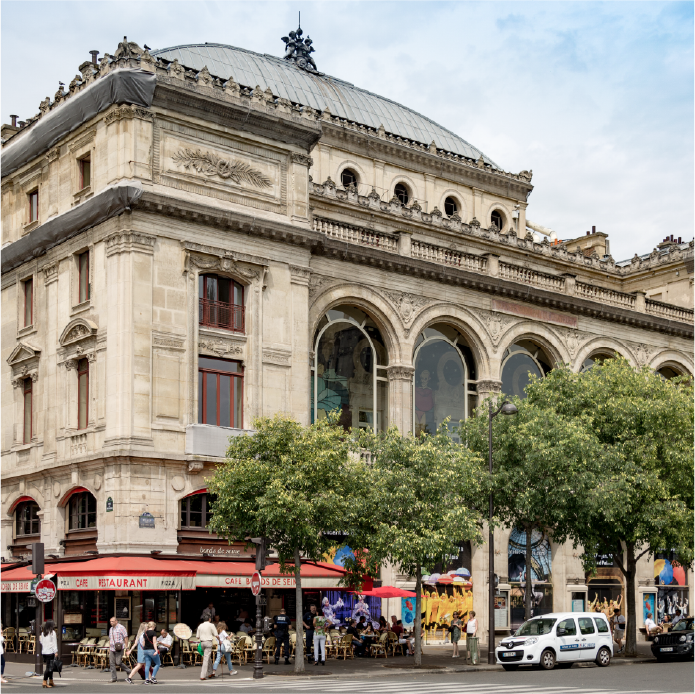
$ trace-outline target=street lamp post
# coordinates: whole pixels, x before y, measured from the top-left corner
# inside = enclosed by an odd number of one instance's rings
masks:
[[[494,633],[494,614],[495,610],[494,601],[495,594],[494,571],[494,546],[493,513],[494,509],[493,502],[493,491],[491,487],[489,498],[489,615],[488,656],[488,664],[495,664],[496,660],[495,652]],[[517,413],[517,408],[511,403],[505,401],[497,410],[493,412],[493,404],[491,399],[489,402],[489,472],[491,477],[493,472],[492,441],[492,421],[498,414],[513,415]]]

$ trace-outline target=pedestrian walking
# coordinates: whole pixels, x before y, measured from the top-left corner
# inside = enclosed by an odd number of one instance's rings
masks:
[[[230,637],[226,630],[228,625],[223,621],[219,621],[216,625],[218,644],[217,655],[213,667],[213,673],[211,677],[216,677],[216,670],[220,663],[223,656],[224,656],[229,670],[229,675],[236,675],[237,671],[234,669],[231,657],[231,652],[232,646]],[[213,626],[215,626],[215,622],[213,620]]]
[[[4,649],[4,638],[2,625],[0,622],[0,658],[1,666],[0,679],[0,683],[6,684],[8,682],[4,677],[5,662]]]
[[[143,653],[145,661],[145,671],[146,675],[151,670],[151,674],[145,679],[145,684],[157,684],[156,675],[161,665],[161,662],[157,647],[157,640],[156,623],[151,621],[147,623],[147,630],[142,634],[143,646]]]
[[[306,636],[306,651],[307,657],[308,659],[313,646],[314,626],[314,620],[317,615],[316,604],[311,604],[308,612],[303,615],[303,624]]]
[[[453,612],[452,621],[450,628],[451,638],[453,649],[452,658],[459,658],[459,649],[458,645],[461,635],[461,627],[462,623],[459,617],[459,612]]]
[[[325,666],[326,649],[326,618],[321,615],[314,616],[313,625],[313,641],[315,666],[318,666],[320,661],[322,666]]]
[[[614,615],[611,621],[611,625],[613,629],[613,640],[618,644],[619,649],[616,653],[621,653],[624,649],[623,639],[624,641],[626,620],[625,616],[621,614],[621,609],[616,607],[614,610]]]
[[[290,652],[289,633],[289,629],[291,625],[291,619],[286,615],[286,610],[282,608],[279,615],[274,617],[275,626],[274,627],[274,635],[276,639],[275,662],[276,666],[279,662],[281,648],[284,648],[284,661],[286,665],[290,665],[289,656]]]
[[[200,680],[205,680],[213,677],[212,658],[211,659],[213,641],[217,635],[217,631],[213,623],[214,615],[210,615],[208,621],[203,622],[198,626],[197,635],[203,650],[203,659]]]
[[[114,616],[110,618],[109,640],[109,658],[111,678],[112,683],[117,681],[117,672],[116,668],[119,667],[127,673],[126,682],[131,673],[129,666],[122,660],[128,636],[127,631],[124,626],[120,624],[117,618]]]
[[[137,673],[139,673],[142,679],[147,681],[145,666],[144,645],[143,635],[147,628],[148,622],[142,622],[139,628],[133,643],[127,653],[129,657],[134,649],[137,649],[137,664],[128,674],[126,681],[128,684],[132,684],[132,677]],[[116,681],[114,673],[111,681]],[[115,668],[113,671],[115,673]]]
[[[55,625],[53,620],[48,620],[42,625],[41,632],[39,639],[41,646],[44,664],[43,687],[54,687],[53,678],[53,663],[57,650],[57,637],[55,631]]]
[[[469,618],[466,624],[466,630],[467,638],[473,638],[477,637],[478,625],[475,611],[469,611]]]

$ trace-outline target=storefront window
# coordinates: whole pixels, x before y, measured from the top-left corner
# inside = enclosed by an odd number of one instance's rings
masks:
[[[655,584],[658,588],[656,600],[656,615],[661,622],[666,615],[672,621],[679,609],[682,617],[690,614],[689,608],[687,570],[678,560],[678,556],[674,552],[670,553],[656,553],[654,563],[654,574]]]
[[[75,494],[70,498],[69,505],[69,531],[96,528],[96,499],[90,492],[81,492]]]
[[[414,379],[414,414],[413,429],[416,435],[423,433],[433,434],[446,418],[450,418],[449,427],[454,438],[459,441],[456,431],[460,423],[467,418],[469,397],[476,395],[475,386],[476,372],[472,353],[463,336],[452,327],[442,324],[427,327],[418,337],[415,344],[414,361],[415,366]]]
[[[193,495],[181,500],[181,507],[180,520],[182,529],[189,528],[197,529],[207,527],[212,517],[211,507],[217,496],[207,493],[202,493]]]
[[[336,411],[340,412],[340,423],[347,429],[354,427],[384,430],[388,425],[388,382],[386,370],[388,363],[387,351],[379,330],[373,320],[361,310],[350,306],[341,306],[327,312],[320,324],[314,342],[315,355],[311,378],[312,394],[312,422],[325,417],[329,412]]]
[[[526,397],[526,388],[530,382],[532,374],[540,379],[551,370],[551,360],[541,347],[529,340],[522,340],[510,346],[503,354],[502,375],[502,392],[508,396]]]
[[[40,534],[40,520],[38,516],[39,507],[37,503],[33,501],[26,501],[19,504],[15,510],[16,526],[16,536],[36,535]]]

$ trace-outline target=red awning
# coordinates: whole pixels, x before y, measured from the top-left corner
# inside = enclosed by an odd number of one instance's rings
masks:
[[[0,576],[1,582],[1,589],[2,593],[9,593],[21,592],[26,593],[30,592],[30,584],[35,576],[31,571],[31,567],[24,566],[10,569],[2,569]]]

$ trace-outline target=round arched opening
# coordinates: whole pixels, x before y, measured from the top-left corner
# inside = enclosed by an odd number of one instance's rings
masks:
[[[457,430],[459,425],[475,407],[477,402],[476,381],[476,366],[472,351],[465,337],[454,327],[440,322],[425,329],[416,338],[414,354],[413,411],[413,430],[416,435],[423,433],[434,434],[445,419],[449,418],[449,428],[455,440],[459,440]]]
[[[407,205],[410,198],[410,194],[408,188],[402,183],[397,183],[394,189],[394,193],[395,197],[399,200],[402,205]]]
[[[580,371],[580,374],[590,370],[595,364],[600,364],[609,359],[613,358],[616,355],[605,352],[598,352],[590,354],[592,356],[587,357],[582,364]]]
[[[356,187],[358,183],[358,179],[357,175],[354,170],[349,168],[345,168],[341,173],[341,182],[343,187],[347,188],[351,186]]]
[[[459,212],[459,206],[457,200],[450,196],[445,199],[444,206],[445,214],[450,217]]]
[[[657,373],[665,379],[670,380],[684,375],[684,373],[678,370],[674,367],[670,365],[666,365],[657,369]]]
[[[542,379],[551,369],[551,360],[543,348],[531,340],[521,340],[511,345],[504,353],[502,365],[502,392],[508,396],[526,397],[526,388],[530,382],[532,375]]]
[[[491,224],[501,231],[504,227],[505,220],[503,215],[499,210],[494,210],[491,214]]]
[[[311,391],[312,397],[311,420],[325,418],[329,412],[336,411],[340,412],[340,423],[346,428],[372,428],[378,431],[388,427],[388,381],[386,369],[388,362],[387,350],[379,328],[369,315],[357,307],[342,304],[326,312],[319,324],[314,340],[314,360],[311,377]]]

